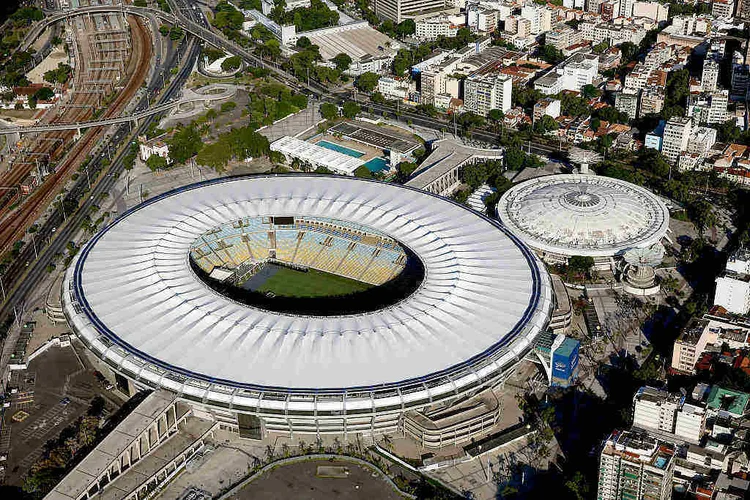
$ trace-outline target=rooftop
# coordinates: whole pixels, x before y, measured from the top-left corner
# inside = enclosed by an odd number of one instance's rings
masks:
[[[709,394],[707,404],[708,408],[727,412],[736,417],[744,416],[750,395],[746,393],[727,389],[714,385]]]

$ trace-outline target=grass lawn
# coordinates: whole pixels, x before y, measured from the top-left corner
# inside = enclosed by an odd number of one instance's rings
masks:
[[[298,271],[281,266],[276,273],[265,281],[257,290],[264,293],[271,292],[278,296],[293,297],[320,297],[346,295],[363,291],[372,287],[372,285],[332,274],[311,269],[307,272]]]

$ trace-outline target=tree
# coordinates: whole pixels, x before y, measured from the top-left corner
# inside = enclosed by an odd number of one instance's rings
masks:
[[[374,178],[372,173],[365,165],[360,165],[354,172],[354,176],[360,178],[370,179]]]
[[[348,54],[340,53],[334,57],[331,61],[335,64],[337,69],[342,72],[347,71],[351,65],[352,59]]]
[[[594,260],[593,257],[587,256],[573,256],[569,258],[568,265],[568,269],[572,272],[579,275],[588,276],[594,264]]]
[[[371,72],[365,72],[360,75],[355,82],[357,89],[363,92],[372,92],[377,86],[380,77],[376,74]]]
[[[403,161],[396,166],[399,182],[406,182],[412,174],[413,174],[417,167],[416,163]]]
[[[320,106],[320,112],[322,117],[327,120],[333,120],[337,118],[339,114],[337,106],[331,103],[322,103]]]
[[[222,71],[227,72],[231,72],[236,70],[240,68],[242,61],[241,57],[237,56],[233,56],[226,59],[221,63],[221,67]]]
[[[231,150],[222,140],[201,149],[196,158],[198,164],[207,166],[219,171],[223,170],[231,159],[232,155]]]
[[[153,154],[146,160],[146,164],[151,171],[155,171],[164,169],[168,166],[166,158],[155,154]]]
[[[412,35],[416,32],[416,25],[414,20],[410,19],[406,19],[400,23],[396,26],[395,31],[396,35],[402,38],[407,36]]]
[[[552,45],[543,45],[540,50],[539,57],[549,64],[556,64],[560,62],[565,59],[565,58],[561,50],[558,49]]]
[[[32,98],[36,101],[47,101],[51,100],[54,96],[54,91],[47,87],[42,87],[33,94]]]
[[[186,127],[181,126],[167,142],[169,149],[169,155],[176,163],[183,163],[198,153],[203,144],[199,133],[195,125],[192,124]]]
[[[305,36],[301,36],[303,37],[299,37],[295,45],[299,48],[307,48],[311,46],[312,42]]]
[[[581,94],[585,99],[592,99],[600,97],[602,93],[600,90],[593,85],[589,84],[582,87]]]
[[[352,101],[348,101],[343,104],[342,108],[342,112],[343,116],[349,119],[353,119],[360,113],[361,109],[359,105]]]

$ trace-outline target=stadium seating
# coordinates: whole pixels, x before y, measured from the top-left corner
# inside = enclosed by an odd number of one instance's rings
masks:
[[[210,272],[215,265],[234,269],[250,259],[261,260],[269,258],[269,250],[275,245],[276,259],[373,284],[381,284],[391,279],[405,267],[406,256],[400,245],[381,234],[374,234],[365,227],[331,219],[297,219],[294,224],[274,227],[270,219],[257,217],[244,219],[209,232],[191,250],[192,259],[206,272]]]

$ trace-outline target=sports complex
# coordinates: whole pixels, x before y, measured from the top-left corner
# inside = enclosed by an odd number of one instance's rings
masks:
[[[542,259],[550,263],[566,263],[571,256],[587,256],[593,258],[598,269],[609,269],[614,267],[614,259],[632,248],[646,248],[658,243],[669,234],[669,210],[661,199],[646,189],[622,180],[600,176],[572,174],[562,174],[535,178],[516,185],[503,194],[497,206],[497,212],[502,224],[524,241],[539,254]]]
[[[306,175],[228,177],[184,187],[149,200],[127,212],[89,241],[80,251],[65,274],[62,303],[70,325],[87,348],[116,374],[121,388],[166,388],[197,409],[253,438],[272,430],[317,433],[396,431],[405,413],[454,408],[507,378],[547,328],[554,305],[551,280],[534,253],[502,225],[454,202],[413,188],[353,178]]]

